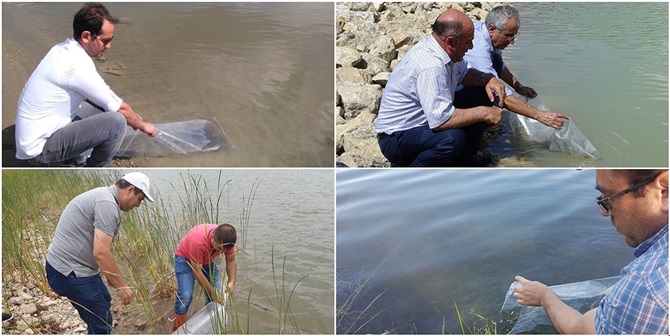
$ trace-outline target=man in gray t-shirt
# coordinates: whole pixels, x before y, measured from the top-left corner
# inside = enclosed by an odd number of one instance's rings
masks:
[[[48,249],[45,268],[49,285],[56,294],[67,297],[78,311],[82,319],[88,324],[88,334],[108,334],[112,332],[111,297],[100,275],[104,274],[110,286],[115,288],[124,305],[132,301],[134,294],[122,276],[111,255],[112,242],[117,235],[120,227],[121,210],[129,211],[140,205],[145,198],[153,202],[153,198],[149,194],[150,182],[147,176],[138,172],[125,174],[115,185],[96,188],[78,195],[66,206],[57,225],[55,235]]]

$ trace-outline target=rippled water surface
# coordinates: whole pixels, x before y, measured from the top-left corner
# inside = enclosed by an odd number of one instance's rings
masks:
[[[522,22],[518,41],[504,51],[506,63],[521,82],[536,89],[541,99],[550,109],[567,114],[591,141],[602,155],[603,161],[590,162],[558,153],[549,152],[543,146],[515,139],[504,138],[494,145],[494,150],[504,156],[514,155],[537,166],[569,166],[590,165],[616,167],[666,167],[668,163],[668,3],[585,3],[514,3],[519,10]]]
[[[236,149],[229,151],[187,156],[136,159],[136,164],[143,166],[333,166],[333,53],[333,3],[110,3],[106,6],[113,15],[122,18],[116,29],[112,46],[97,65],[104,79],[121,98],[130,103],[145,120],[156,123],[164,123],[202,118],[217,120]],[[72,17],[82,3],[3,3],[3,39],[19,50],[11,57],[26,68],[19,73],[3,75],[3,124],[3,128],[13,124],[18,96],[33,69],[52,46],[72,35]],[[19,71],[3,66],[5,73]]]
[[[601,216],[594,198],[600,194],[594,188],[595,171],[591,170],[498,170],[337,170],[337,176],[336,275],[337,281],[338,333],[461,333],[455,311],[454,303],[470,324],[484,325],[468,312],[475,312],[495,322],[506,292],[517,274],[552,285],[617,275],[622,267],[633,259],[632,251],[606,218]],[[357,298],[344,309],[346,300],[353,296]]]

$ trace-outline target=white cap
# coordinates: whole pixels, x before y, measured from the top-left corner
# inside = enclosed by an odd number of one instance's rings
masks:
[[[123,175],[122,179],[128,182],[138,189],[140,189],[144,194],[149,201],[154,202],[154,200],[150,194],[150,183],[149,179],[145,174],[138,172],[133,172]]]

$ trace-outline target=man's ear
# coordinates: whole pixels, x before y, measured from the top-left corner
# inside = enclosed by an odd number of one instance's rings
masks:
[[[656,180],[656,184],[661,188],[661,194],[662,210],[667,213],[668,211],[668,172],[667,170],[659,174],[659,175]]]

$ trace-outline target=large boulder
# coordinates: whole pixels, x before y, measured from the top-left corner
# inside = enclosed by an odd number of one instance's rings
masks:
[[[380,85],[342,85],[337,89],[342,99],[342,103],[345,110],[345,119],[351,119],[363,112],[369,112],[376,115],[378,111],[382,95],[382,89]]]

